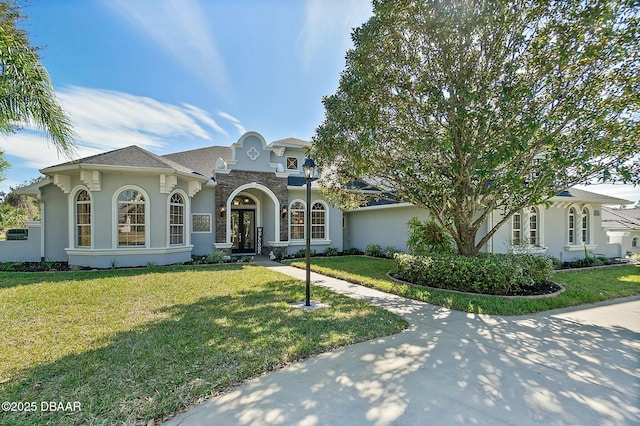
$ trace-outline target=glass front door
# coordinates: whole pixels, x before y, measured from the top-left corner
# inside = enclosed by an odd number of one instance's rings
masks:
[[[231,227],[232,249],[232,253],[255,253],[255,210],[250,210],[232,209],[231,214]]]

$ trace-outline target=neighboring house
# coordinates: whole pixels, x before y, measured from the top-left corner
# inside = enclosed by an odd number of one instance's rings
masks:
[[[252,255],[281,251],[290,254],[305,248],[306,180],[301,169],[309,142],[291,138],[267,143],[260,134],[250,131],[229,147],[210,147],[159,156],[136,146],[132,146],[41,169],[46,179],[16,192],[39,197],[42,221],[28,224],[28,240],[0,242],[0,261],[67,261],[73,265],[102,268],[154,264],[161,265],[190,261],[192,255],[206,255],[221,249],[229,254]],[[498,232],[485,247],[488,252],[524,251],[549,254],[564,260],[582,256],[585,249],[612,257],[621,255],[621,244],[608,244],[600,222],[602,204],[621,205],[629,201],[572,189],[553,197],[549,209],[538,206],[523,210]],[[330,247],[340,250],[351,248],[365,249],[369,243],[406,249],[407,223],[412,216],[426,217],[426,213],[408,204],[381,201],[353,211],[344,212],[332,207],[321,195],[316,181],[312,184],[311,219],[311,249],[321,253]],[[494,212],[491,221],[498,221],[498,213]]]
[[[629,209],[616,209],[603,207],[602,212],[602,225],[609,239],[610,243],[619,244],[623,255],[640,254],[640,207],[636,207]]]

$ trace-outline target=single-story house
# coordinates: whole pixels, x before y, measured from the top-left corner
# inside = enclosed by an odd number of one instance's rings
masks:
[[[229,254],[256,255],[280,251],[292,254],[305,247],[306,182],[302,168],[309,142],[292,138],[267,143],[260,134],[250,131],[229,147],[215,146],[159,156],[135,145],[41,169],[46,179],[18,191],[40,198],[41,221],[28,223],[28,240],[0,242],[0,261],[67,261],[72,265],[102,268],[154,264],[161,265],[190,261],[192,255],[205,255],[220,250]],[[571,189],[553,197],[551,207],[533,206],[514,216],[509,226],[504,226],[485,247],[490,252],[525,251],[548,254],[566,260],[582,256],[585,247],[590,251],[613,257],[622,255],[620,243],[609,244],[601,222],[602,204],[627,205],[629,201]],[[321,195],[316,180],[312,185],[311,216],[311,243],[313,251],[322,252],[331,246],[339,251],[349,248],[365,249],[370,243],[406,249],[407,223],[412,216],[427,217],[426,213],[407,203],[379,202],[351,211],[344,212],[331,206]],[[490,220],[497,221],[499,212],[495,212]]]

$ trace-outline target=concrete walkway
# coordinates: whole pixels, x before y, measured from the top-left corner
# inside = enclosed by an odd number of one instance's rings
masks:
[[[313,273],[313,283],[355,298],[362,299],[402,315],[411,324],[407,331],[324,354],[252,380],[221,395],[196,406],[165,423],[171,425],[507,425],[640,425],[640,297],[635,297],[610,303],[519,317],[502,317],[468,314],[409,300]],[[303,280],[305,271],[271,262],[265,262],[266,267]]]

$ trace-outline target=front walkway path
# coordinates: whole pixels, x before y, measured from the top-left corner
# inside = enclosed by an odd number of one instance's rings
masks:
[[[168,425],[454,425],[623,425],[640,424],[640,296],[610,303],[518,317],[503,317],[467,314],[403,298],[313,273],[312,278],[315,284],[386,308],[403,316],[411,324],[407,331],[324,354],[252,380],[216,398],[212,398],[169,421]],[[273,262],[264,262],[264,266],[304,280],[305,271]]]

